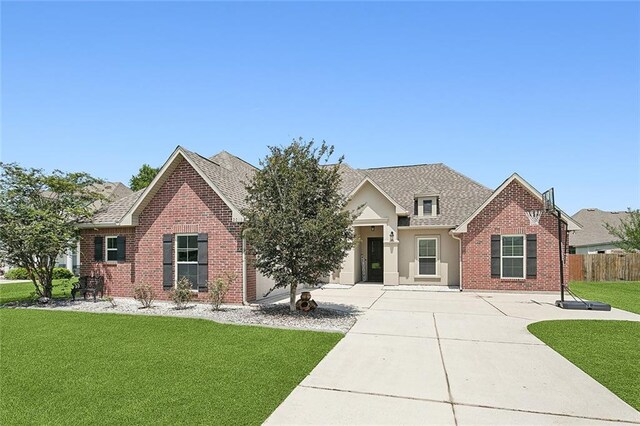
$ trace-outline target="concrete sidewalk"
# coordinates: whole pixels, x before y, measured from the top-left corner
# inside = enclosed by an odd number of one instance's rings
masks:
[[[640,316],[615,309],[610,312],[566,311],[553,306],[556,295],[543,294],[419,292],[413,291],[385,291],[382,286],[356,285],[352,289],[316,290],[312,294],[315,300],[342,306],[355,305],[364,312],[350,331],[274,412],[267,420],[267,424],[433,424],[467,425],[476,424],[618,424],[622,422],[640,424],[640,413],[529,333],[525,328],[529,323],[547,319],[575,318],[640,320]]]

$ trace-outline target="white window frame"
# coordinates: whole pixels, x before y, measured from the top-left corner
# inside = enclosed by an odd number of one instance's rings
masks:
[[[422,197],[418,198],[418,216],[425,217],[435,217],[437,216],[438,208],[438,197]],[[426,201],[427,200],[431,200],[432,204],[432,213],[430,214],[425,214],[424,211],[424,201]]]
[[[183,237],[196,236],[196,248],[198,251],[197,242],[197,233],[185,233],[181,234],[175,234],[174,258],[175,271],[174,278],[174,287],[177,288],[177,284],[179,280],[178,277],[178,264],[193,264],[198,265],[198,261],[182,261],[178,262],[178,241],[179,237]],[[196,267],[196,277],[198,272]],[[192,289],[192,291],[197,291],[197,289]],[[195,284],[198,285],[197,281]]]
[[[118,258],[117,236],[105,236],[104,244],[105,250],[104,249],[105,262],[117,262]],[[116,241],[115,248],[109,248],[109,243],[108,243],[110,239],[112,239]],[[115,259],[110,260],[109,257],[109,252],[116,252]]]
[[[505,234],[500,236],[500,273],[501,279],[510,280],[522,280],[526,279],[526,255],[527,251],[526,244],[526,235],[520,234]],[[523,241],[523,252],[522,256],[503,256],[503,242],[505,237],[521,237]],[[522,267],[523,275],[520,277],[504,277],[503,260],[505,258],[516,259],[521,258],[523,263],[523,269]]]
[[[415,270],[415,277],[434,278],[440,278],[440,237],[437,235],[420,235],[415,237],[415,261],[416,265]],[[420,274],[420,261],[419,242],[422,240],[435,240],[436,244],[435,267],[435,274],[431,275],[425,274]],[[421,256],[424,258],[432,258],[432,256]]]

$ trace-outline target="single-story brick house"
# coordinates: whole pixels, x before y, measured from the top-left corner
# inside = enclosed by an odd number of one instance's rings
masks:
[[[375,282],[387,285],[435,285],[484,290],[556,290],[559,286],[559,261],[556,217],[544,211],[539,218],[533,212],[543,211],[542,194],[515,173],[493,191],[442,164],[432,164],[355,170],[344,163],[341,167],[344,194],[350,198],[348,209],[364,205],[353,225],[359,241],[346,257],[340,269],[327,278],[328,282],[352,285],[359,282]],[[104,275],[108,293],[114,296],[132,296],[135,283],[153,284],[159,298],[166,299],[180,277],[188,276],[198,290],[198,298],[203,298],[207,281],[232,271],[239,277],[227,296],[227,303],[237,303],[261,299],[273,283],[254,269],[241,232],[242,210],[246,205],[244,183],[250,180],[257,168],[224,151],[208,159],[179,146],[171,155],[150,186],[103,207],[89,223],[81,224],[81,275]],[[566,248],[567,232],[580,229],[578,223],[563,213],[561,219],[563,244]]]

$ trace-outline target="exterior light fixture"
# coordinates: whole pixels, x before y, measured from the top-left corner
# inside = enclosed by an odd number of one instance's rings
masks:
[[[370,228],[372,232],[375,231],[375,226],[371,226],[371,228]]]
[[[389,235],[390,239],[390,241],[394,241],[394,233],[392,230]]]

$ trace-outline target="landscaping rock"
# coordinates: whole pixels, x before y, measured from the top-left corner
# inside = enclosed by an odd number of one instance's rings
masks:
[[[182,317],[208,319],[216,322],[249,325],[259,325],[279,328],[302,329],[320,331],[329,331],[345,333],[353,326],[360,312],[355,308],[349,311],[335,310],[320,306],[312,312],[290,311],[288,304],[273,304],[265,305],[255,304],[250,306],[228,305],[223,305],[219,311],[213,310],[210,304],[192,303],[182,309],[177,309],[173,303],[161,301],[154,302],[151,308],[142,309],[141,304],[133,299],[119,298],[114,300],[116,307],[109,300],[101,300],[97,302],[81,300],[73,301],[51,299],[47,305],[29,305],[24,307],[30,308],[75,311],[105,313],[115,313]]]

